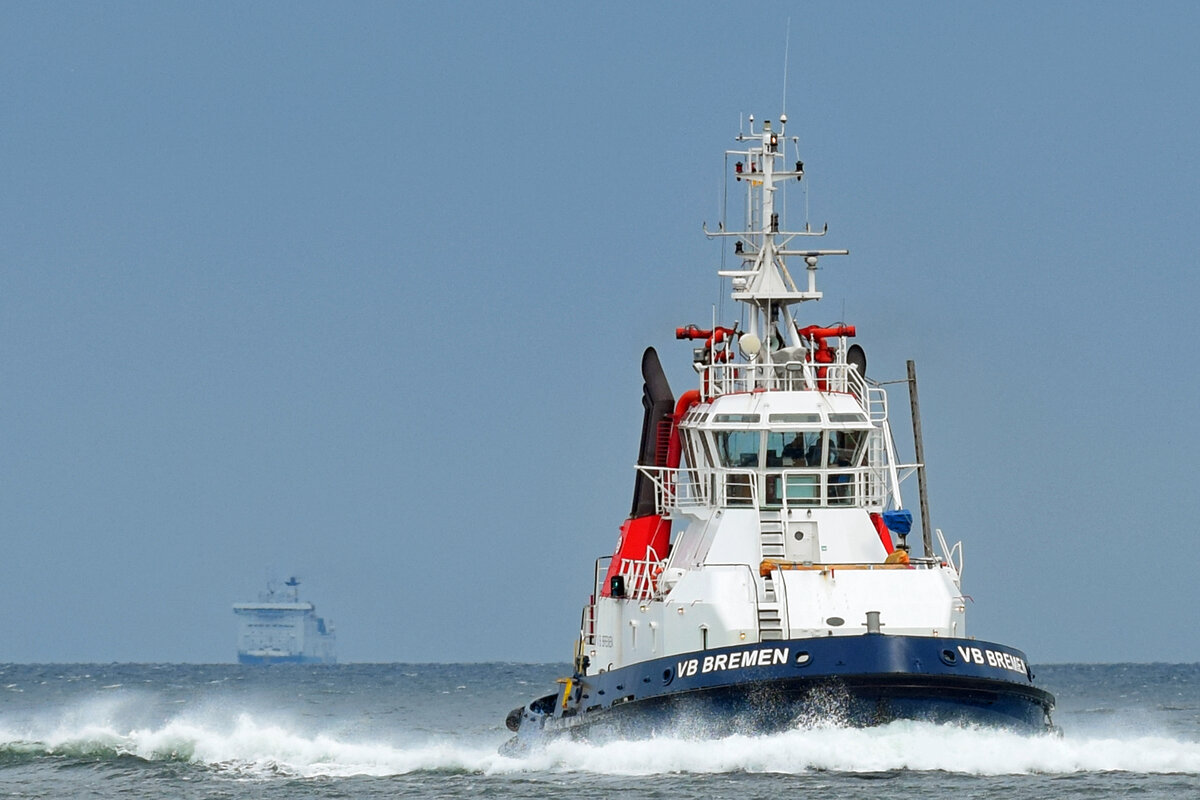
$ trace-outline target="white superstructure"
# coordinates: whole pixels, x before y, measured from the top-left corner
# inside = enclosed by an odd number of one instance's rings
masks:
[[[861,349],[847,347],[853,326],[801,326],[799,306],[822,297],[815,284],[819,259],[848,252],[799,246],[825,232],[781,230],[776,197],[803,176],[803,163],[785,169],[784,124],[752,123],[750,133],[739,137],[747,149],[730,151],[737,181],[747,189],[745,229],[709,231],[710,236],[732,237],[743,266],[720,273],[732,280],[733,298],[748,306],[744,330],[681,328],[678,337],[705,341],[694,353],[700,388],[679,399],[673,421],[682,454],[637,467],[653,485],[658,533],[632,545],[629,524],[613,559],[585,609],[581,648],[590,674],[653,658],[729,645],[805,637],[862,635],[870,612],[888,634],[966,637],[965,611],[958,568],[945,553],[910,559],[896,550],[882,521],[884,512],[901,509],[900,479],[918,466],[896,462],[885,391],[864,376]],[[800,261],[806,279],[797,283],[787,263]],[[613,594],[612,577],[620,576],[619,597]]]
[[[233,610],[239,619],[238,642],[238,662],[248,664],[281,663],[307,663],[336,664],[336,638],[332,626],[316,614],[316,606],[310,602],[298,600],[299,580],[293,577],[286,580],[284,591],[277,591],[272,585],[261,595],[258,602],[233,604]]]

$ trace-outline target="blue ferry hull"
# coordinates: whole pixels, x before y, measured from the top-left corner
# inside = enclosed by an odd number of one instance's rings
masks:
[[[512,744],[519,747],[562,734],[583,738],[637,738],[657,734],[709,737],[738,733],[757,734],[827,723],[866,727],[906,719],[1000,727],[1033,733],[1051,730],[1052,695],[1035,686],[1023,652],[1005,646],[972,639],[876,635],[773,641],[660,658],[590,676],[573,678],[564,692],[542,698],[508,715],[507,726],[519,734]]]
[[[239,652],[238,659],[238,664],[251,665],[294,664],[330,664],[336,662],[317,657],[298,655],[264,656],[257,656]]]

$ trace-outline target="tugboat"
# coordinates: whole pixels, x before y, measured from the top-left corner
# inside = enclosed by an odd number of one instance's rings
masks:
[[[784,230],[781,193],[804,178],[803,161],[787,158],[786,114],[737,135],[739,149],[726,151],[727,177],[746,190],[744,226],[703,231],[730,240],[741,268],[718,271],[743,307],[737,324],[677,328],[676,338],[690,341],[698,386],[675,399],[653,347],[642,358],[644,412],[632,507],[613,554],[596,560],[591,597],[583,608],[571,675],[559,680],[559,689],[510,712],[505,723],[516,735],[503,749],[516,752],[560,734],[592,739],[670,734],[702,737],[773,732],[811,724],[877,725],[903,719],[1001,727],[1027,732],[1052,731],[1053,696],[1036,685],[1025,653],[1012,647],[967,636],[961,541],[950,548],[938,529],[936,547],[928,524],[915,369],[907,362],[917,464],[899,463],[889,422],[888,396],[880,383],[866,377],[866,359],[852,324],[809,324],[798,313],[805,303],[822,299],[816,285],[818,261],[849,252],[802,245],[829,230]],[[900,483],[915,474],[921,488],[922,551],[916,555],[908,544],[913,518],[901,499]],[[806,280],[796,281],[788,264],[803,263]]]

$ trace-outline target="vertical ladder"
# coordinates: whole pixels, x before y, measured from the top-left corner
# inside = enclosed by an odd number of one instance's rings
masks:
[[[673,418],[669,418],[660,420],[656,428],[655,447],[655,465],[661,467],[666,467],[668,464],[668,456],[671,437],[673,426]]]
[[[866,489],[867,495],[866,500],[868,505],[874,505],[885,506],[887,501],[886,490],[886,471],[887,467],[884,437],[887,433],[886,429],[875,429],[868,437],[868,465],[869,485]]]
[[[781,510],[760,509],[759,515],[760,523],[760,533],[761,555],[762,559],[785,560],[785,536]]]
[[[759,641],[780,640],[785,639],[780,608],[772,576],[768,575],[757,581]],[[783,560],[785,556],[785,532],[781,511],[760,509],[759,514],[761,559]]]

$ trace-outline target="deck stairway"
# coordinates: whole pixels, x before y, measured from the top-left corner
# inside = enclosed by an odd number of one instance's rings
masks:
[[[758,581],[758,620],[760,641],[780,640],[785,639],[781,611],[772,576],[769,575]],[[781,510],[760,509],[760,539],[762,559],[783,560],[785,555],[785,536]]]

